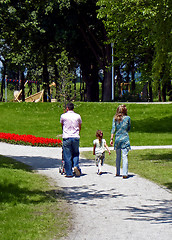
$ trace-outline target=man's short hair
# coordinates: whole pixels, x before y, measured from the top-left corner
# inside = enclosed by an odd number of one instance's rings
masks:
[[[74,104],[73,103],[68,103],[66,106],[66,108],[70,109],[68,110],[73,110],[74,108]]]

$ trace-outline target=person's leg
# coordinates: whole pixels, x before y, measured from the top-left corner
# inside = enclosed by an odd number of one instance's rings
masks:
[[[101,156],[101,164],[103,167],[105,156],[105,152],[103,152]]]
[[[98,174],[101,175],[102,173],[102,167],[104,162],[105,154],[106,153],[102,153],[99,158],[98,167]]]
[[[128,149],[122,149],[122,153],[123,167],[123,176],[126,177],[128,176]]]
[[[99,157],[98,166],[98,173],[99,175],[102,174],[102,170],[101,165],[102,167],[101,162],[100,158]]]
[[[121,156],[121,149],[116,149],[116,176],[119,176],[120,174],[120,170]]]
[[[67,177],[68,176],[73,176],[72,167],[72,152],[71,143],[71,139],[67,138],[68,139],[63,139],[63,156],[65,164],[65,169]]]
[[[98,162],[99,156],[97,155],[95,155],[95,163],[98,168]]]
[[[72,148],[73,154],[72,152],[73,160],[73,165],[75,174],[78,176],[81,174],[81,170],[79,166],[79,139],[77,138],[73,138],[72,141]]]

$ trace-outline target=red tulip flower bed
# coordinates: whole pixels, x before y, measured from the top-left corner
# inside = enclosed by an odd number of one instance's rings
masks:
[[[36,137],[32,135],[23,135],[7,133],[0,133],[0,140],[1,142],[5,142],[15,144],[25,145],[38,146],[55,147],[61,147],[62,145],[62,141],[60,139],[46,138],[40,137]]]

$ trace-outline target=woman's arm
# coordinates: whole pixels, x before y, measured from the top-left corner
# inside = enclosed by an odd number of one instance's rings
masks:
[[[113,145],[113,139],[116,127],[115,125],[115,121],[113,117],[112,127],[111,134],[110,145]]]
[[[113,143],[113,140],[114,134],[111,134],[110,144],[112,147]]]
[[[128,123],[128,127],[127,131],[129,132],[131,127],[131,120],[129,116]]]

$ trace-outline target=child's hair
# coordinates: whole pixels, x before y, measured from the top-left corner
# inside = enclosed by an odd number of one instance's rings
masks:
[[[127,110],[126,105],[119,105],[116,112],[115,117],[114,115],[115,121],[121,122],[119,121],[122,121],[123,116],[127,116]]]
[[[101,138],[101,140],[103,136],[103,132],[101,130],[97,130],[96,132],[96,136],[97,138]]]

